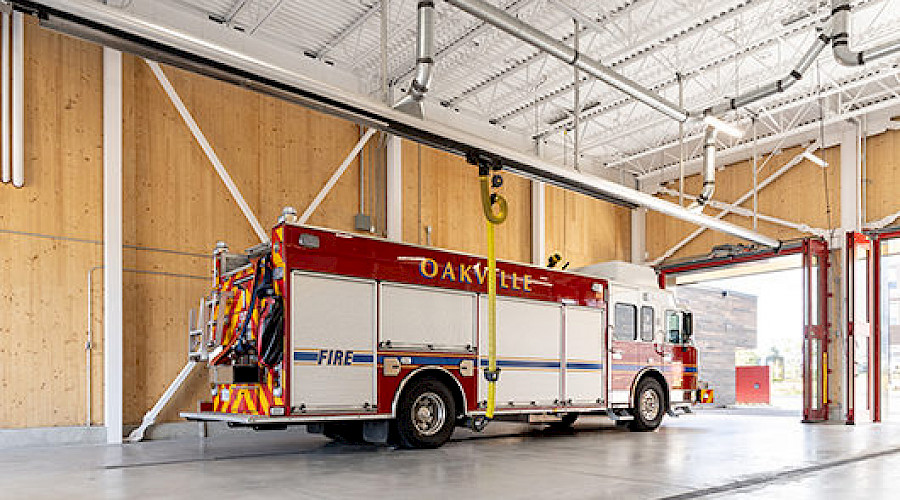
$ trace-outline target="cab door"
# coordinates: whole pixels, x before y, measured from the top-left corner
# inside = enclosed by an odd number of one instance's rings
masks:
[[[614,405],[627,405],[631,403],[630,398],[631,385],[635,375],[644,364],[642,360],[644,354],[638,341],[638,331],[639,307],[636,301],[621,296],[612,301],[609,341],[610,388],[609,395],[609,402]]]

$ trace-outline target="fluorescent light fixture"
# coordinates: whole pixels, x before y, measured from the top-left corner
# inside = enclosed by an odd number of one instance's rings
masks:
[[[806,151],[801,155],[805,158],[814,163],[820,167],[825,168],[829,165],[827,162],[821,158],[811,153],[811,152]]]
[[[703,122],[707,125],[713,127],[719,131],[724,133],[734,138],[739,138],[744,135],[744,131],[733,125],[711,115],[704,116]]]

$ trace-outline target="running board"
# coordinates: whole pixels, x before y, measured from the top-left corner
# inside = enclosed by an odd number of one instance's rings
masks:
[[[633,415],[627,414],[628,413],[623,414],[619,414],[612,410],[607,411],[607,416],[612,420],[617,422],[622,421],[633,421],[634,419]]]
[[[678,418],[680,416],[675,412],[678,410],[682,410],[683,414],[692,414],[693,412],[689,405],[682,405],[680,406],[675,406],[668,409],[667,412],[668,415],[674,418]]]

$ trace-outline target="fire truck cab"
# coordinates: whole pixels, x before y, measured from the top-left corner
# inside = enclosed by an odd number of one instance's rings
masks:
[[[438,447],[447,441],[457,424],[480,429],[486,424],[487,310],[487,265],[483,257],[387,241],[379,238],[299,225],[286,218],[272,229],[272,242],[252,248],[245,254],[231,254],[222,243],[215,252],[214,285],[209,297],[204,298],[190,329],[190,357],[208,365],[211,399],[181,416],[192,420],[221,421],[260,430],[298,424],[340,440],[399,444],[405,447]],[[697,352],[691,341],[692,321],[690,312],[678,307],[671,292],[659,289],[653,269],[622,263],[604,263],[569,272],[500,261],[497,270],[497,363],[501,371],[497,385],[495,420],[553,420],[560,425],[571,425],[580,414],[601,414],[640,432],[657,428],[664,415],[697,402]]]

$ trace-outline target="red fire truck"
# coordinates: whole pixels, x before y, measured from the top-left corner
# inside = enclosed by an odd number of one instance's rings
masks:
[[[193,420],[218,421],[259,430],[301,424],[335,439],[397,444],[406,447],[438,447],[447,441],[457,424],[479,429],[486,425],[486,380],[479,373],[487,366],[486,329],[486,260],[480,257],[300,225],[282,219],[272,231],[272,242],[232,255],[222,243],[215,252],[215,285],[210,296],[204,299],[190,334],[191,359],[208,362],[212,400],[181,416]],[[597,264],[571,272],[500,261],[497,270],[497,363],[500,369],[494,420],[553,420],[559,425],[570,425],[582,414],[602,414],[639,432],[657,429],[664,415],[698,402],[697,352],[692,343],[692,315],[677,305],[671,292],[659,289],[653,269],[622,263]]]

